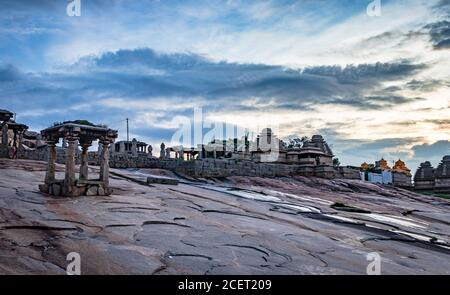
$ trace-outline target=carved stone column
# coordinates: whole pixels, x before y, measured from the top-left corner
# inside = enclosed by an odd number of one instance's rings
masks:
[[[88,180],[88,150],[91,145],[90,143],[84,143],[80,146],[82,146],[81,160],[80,173],[80,179],[87,180]]]
[[[71,136],[66,138],[68,142],[68,145],[66,157],[66,164],[65,179],[65,183],[66,187],[75,185],[76,181],[76,167],[75,156],[77,147],[78,139],[77,137]]]
[[[98,143],[102,145],[102,149],[100,157],[100,164],[101,162],[100,171],[100,181],[102,181],[106,189],[107,188],[109,187],[109,146],[111,142],[107,140],[103,140]]]
[[[53,141],[49,141],[48,143],[47,141],[48,147],[48,161],[46,174],[45,179],[45,184],[50,184],[54,182],[55,181],[56,163],[57,154],[56,149],[56,143],[58,142]]]
[[[8,124],[6,121],[4,124],[3,122],[2,131],[2,144],[7,145],[8,145]]]
[[[137,140],[135,139],[133,139],[131,145],[131,151],[133,156],[138,156],[138,151]]]

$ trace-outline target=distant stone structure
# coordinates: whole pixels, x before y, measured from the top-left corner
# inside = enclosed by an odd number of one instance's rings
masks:
[[[195,159],[196,164],[189,171],[197,176],[208,177],[218,176],[223,177],[235,175],[262,176],[282,176],[295,175],[312,176],[328,178],[343,178],[360,179],[359,170],[348,167],[334,167],[333,162],[334,153],[321,135],[315,135],[309,140],[305,140],[301,146],[293,147],[286,147],[282,140],[278,139],[270,128],[265,128],[256,138],[255,142],[249,141],[247,136],[241,142],[236,138],[229,141],[221,140],[215,140],[205,145],[198,145],[197,148],[183,149],[189,160]]]
[[[433,191],[434,190],[435,180],[435,173],[434,169],[429,161],[428,161],[421,163],[416,172],[414,176],[414,189],[417,190]]]
[[[30,131],[25,131],[22,138],[22,147],[25,149],[35,149],[42,146],[46,145],[46,143],[42,140],[42,136],[38,132]]]
[[[438,193],[450,193],[450,155],[446,155],[446,157],[445,155],[437,168],[436,167],[435,174],[435,180],[434,191]]]
[[[430,162],[428,161],[421,163],[414,176],[414,189],[418,191],[423,191],[441,193],[450,194],[450,155],[446,155],[442,159],[437,168],[433,168]]]
[[[385,184],[389,184],[407,189],[412,188],[411,174],[410,169],[406,166],[405,162],[400,159],[397,160],[392,168],[389,166],[387,161],[383,158],[379,159],[381,160],[375,162],[375,165],[366,163],[367,162],[362,163],[360,168],[362,172],[362,179],[369,182]]]
[[[112,168],[157,168],[166,169],[201,177],[223,177],[236,175],[245,176],[260,176],[264,177],[297,175],[330,178],[341,178],[360,179],[360,171],[351,167],[339,167],[333,165],[333,152],[321,135],[315,135],[310,139],[302,140],[302,145],[288,146],[274,134],[271,128],[266,128],[252,141],[247,133],[243,139],[215,140],[207,144],[193,147],[174,146],[170,147],[161,142],[159,159],[152,156],[153,148],[145,143],[137,140],[116,142],[109,150],[109,145],[117,136],[117,131],[93,125],[86,121],[63,122],[40,133],[28,132],[18,133],[17,141],[21,142],[18,146],[23,147],[17,155],[22,158],[49,162],[47,175],[45,184],[40,186],[42,191],[54,195],[63,195],[74,196],[83,194],[94,195],[106,195],[110,193],[108,182],[105,177],[107,173],[106,162]],[[100,165],[102,173],[99,180],[88,180],[87,173],[87,165]],[[54,180],[54,163],[66,164],[66,176],[64,180]],[[11,122],[12,112],[2,111],[0,115],[0,119],[8,122],[8,126],[16,122]],[[101,139],[98,151],[88,152],[88,147],[96,139]],[[79,180],[74,177],[74,166],[81,163]],[[0,155],[7,153],[0,144]],[[63,138],[62,148],[55,146]],[[78,147],[78,141],[81,146],[81,151]]]
[[[160,148],[160,159],[162,159],[166,158],[166,147],[164,143],[161,143]]]
[[[228,158],[244,160],[249,160],[255,162],[259,162],[291,164],[295,164],[309,166],[313,167],[322,165],[329,166],[333,166],[333,153],[330,148],[321,135],[316,135],[312,136],[311,140],[306,140],[301,147],[286,147],[283,143],[273,132],[271,128],[264,128],[261,133],[257,137],[255,142],[249,142],[247,136],[244,141],[244,145],[238,146],[238,139],[233,139],[233,146],[230,148],[226,141],[215,140],[206,145],[199,145],[197,150],[199,151],[199,159],[211,158],[216,159],[224,159]]]
[[[113,148],[111,150],[111,154],[129,154],[135,156],[144,155],[148,155],[147,152],[147,146],[148,146],[145,142],[137,141],[135,138],[131,141],[120,141],[115,143]]]
[[[67,196],[71,197],[83,195],[110,195],[112,191],[109,186],[109,146],[117,137],[117,131],[101,127],[91,125],[79,124],[77,120],[73,122],[68,122],[45,129],[41,133],[42,137],[46,140],[49,148],[48,163],[45,180],[45,184],[39,186],[40,191],[46,193],[57,196]],[[100,145],[102,146],[100,158],[100,178],[93,180],[88,178],[88,149],[94,140],[99,140]],[[64,180],[57,180],[55,175],[56,167],[56,146],[60,138],[64,138],[68,143],[66,158],[66,171]],[[76,178],[76,163],[75,158],[78,142],[82,148],[79,179]]]
[[[1,137],[1,141],[0,156],[13,158],[17,158],[18,151],[22,148],[22,141],[24,133],[28,130],[28,126],[24,124],[16,123],[13,118],[14,118],[14,114],[12,112],[5,110],[0,110],[0,120],[1,124],[0,127]]]

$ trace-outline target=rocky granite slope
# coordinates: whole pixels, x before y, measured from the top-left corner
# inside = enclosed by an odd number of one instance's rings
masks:
[[[263,178],[233,177],[225,179],[194,180],[162,170],[145,169],[137,170],[112,170],[111,184],[115,191],[111,197],[55,198],[38,193],[38,184],[43,182],[46,162],[0,159],[0,274],[64,274],[67,264],[66,257],[69,252],[80,252],[82,274],[365,274],[368,263],[365,256],[373,251],[381,254],[381,274],[450,274],[450,201],[421,195],[400,189],[352,180],[327,180],[315,178]],[[162,175],[178,177],[180,185],[145,184],[146,175]]]

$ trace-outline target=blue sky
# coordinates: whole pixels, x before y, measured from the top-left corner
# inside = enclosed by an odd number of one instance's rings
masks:
[[[262,122],[279,122],[278,134],[282,137],[324,134],[343,164],[359,165],[363,161],[371,162],[383,156],[390,160],[403,159],[414,169],[420,161],[431,160],[435,166],[442,156],[450,151],[450,0],[422,1],[381,1],[381,16],[367,16],[366,8],[370,1],[362,0],[334,1],[317,0],[291,1],[171,1],[81,0],[81,17],[69,17],[66,13],[67,1],[41,1],[7,0],[0,3],[0,107],[17,113],[18,121],[26,123],[34,130],[41,130],[56,121],[82,119],[107,124],[125,136],[125,117],[131,118],[132,136],[151,143],[156,147],[162,141],[169,141],[181,122],[192,117],[194,107],[202,107],[205,118],[248,126],[258,120]]]

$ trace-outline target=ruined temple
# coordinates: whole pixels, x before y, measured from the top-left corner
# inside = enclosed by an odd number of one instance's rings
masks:
[[[383,158],[379,159],[381,160],[375,162],[375,167],[376,169],[387,170],[391,170],[391,168],[388,164],[386,160]]]
[[[369,165],[367,162],[363,162],[360,166],[361,169],[364,170],[368,170],[370,166]]]
[[[78,121],[61,123],[41,131],[42,137],[46,140],[49,149],[47,170],[45,178],[45,183],[39,186],[40,191],[46,193],[57,196],[63,196],[98,195],[102,196],[106,195],[110,195],[112,191],[109,186],[109,146],[117,137],[117,131],[91,124],[77,124]],[[99,140],[102,150],[100,157],[100,170],[98,179],[89,179],[88,171],[88,149],[94,140]],[[68,145],[66,154],[65,179],[56,179],[56,159],[57,157],[56,146],[60,138],[66,139]],[[79,177],[76,176],[76,163],[75,158],[78,145],[82,147],[81,158],[81,164],[79,170]]]
[[[143,155],[148,155],[147,148],[148,144],[144,142],[139,141],[134,138],[132,141],[120,141],[116,142],[111,150],[112,155],[113,154],[129,154],[134,156]]]
[[[417,190],[423,190],[432,191],[434,190],[435,180],[435,169],[434,169],[429,161],[428,161],[421,163],[414,176],[414,188]]]
[[[389,184],[400,187],[407,188],[412,188],[411,175],[411,170],[406,166],[405,162],[400,159],[397,160],[392,168],[389,166],[387,161],[383,157],[379,161],[375,161],[375,165],[369,164],[365,162],[361,164],[360,168],[364,176],[364,180],[375,183]]]
[[[450,155],[446,155],[442,159],[437,168],[434,169],[429,161],[421,163],[414,176],[414,189],[420,191],[425,191],[432,192],[450,194]]]
[[[310,165],[315,166],[324,165],[333,166],[333,153],[328,145],[321,135],[313,135],[311,139],[304,142],[301,148],[290,148],[286,149],[286,163],[305,165]]]
[[[24,133],[28,130],[28,126],[24,124],[16,123],[14,119],[14,115],[12,112],[5,110],[0,110],[0,118],[1,126],[0,124],[1,136],[1,141],[0,154],[4,156],[8,156],[11,158],[16,158],[18,150],[22,148],[22,140]]]
[[[435,182],[434,191],[440,193],[450,193],[450,155],[445,155],[442,160],[438,166],[435,171]]]
[[[408,188],[412,187],[411,176],[411,171],[401,159],[398,159],[395,163],[392,169],[393,183],[395,185],[401,187]]]

